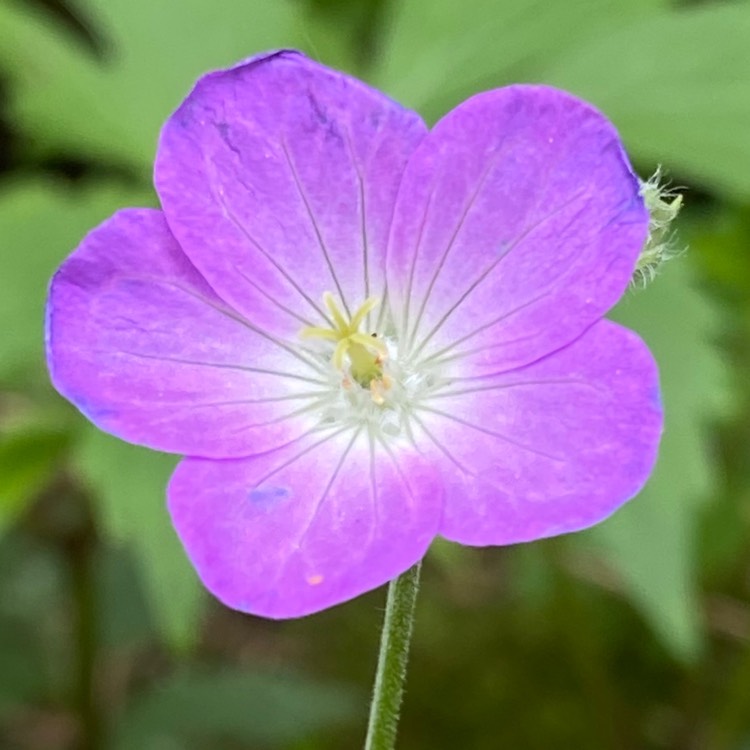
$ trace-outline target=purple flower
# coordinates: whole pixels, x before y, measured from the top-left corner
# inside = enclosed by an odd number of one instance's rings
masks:
[[[54,277],[48,307],[48,358],[57,389],[99,427],[131,442],[186,455],[168,488],[169,508],[178,534],[205,585],[229,607],[269,617],[297,617],[341,602],[389,581],[421,558],[436,535],[468,545],[504,545],[582,529],[605,518],[641,488],[654,462],[662,422],[655,363],[637,335],[601,318],[628,287],[650,220],[616,131],[599,112],[569,94],[543,86],[514,86],[479,94],[458,106],[429,131],[418,116],[365,85],[295,53],[282,50],[203,77],[162,130],[154,173],[163,210],[124,209],[90,233]]]

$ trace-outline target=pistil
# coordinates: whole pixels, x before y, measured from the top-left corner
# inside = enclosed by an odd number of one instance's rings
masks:
[[[370,390],[373,402],[381,406],[385,401],[385,393],[391,387],[392,381],[384,371],[383,366],[388,354],[387,344],[375,334],[368,334],[359,330],[367,316],[379,303],[378,297],[369,297],[355,312],[349,320],[341,310],[332,295],[327,291],[323,296],[323,301],[333,320],[332,328],[316,327],[306,327],[300,334],[306,338],[319,338],[330,341],[335,344],[331,362],[335,368],[345,374],[344,381],[345,385],[353,380],[362,387]]]

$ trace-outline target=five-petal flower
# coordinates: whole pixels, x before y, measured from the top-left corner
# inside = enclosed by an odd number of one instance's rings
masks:
[[[654,462],[661,426],[656,366],[636,335],[601,318],[627,288],[648,227],[648,213],[614,127],[598,112],[569,94],[547,87],[518,85],[479,94],[458,106],[429,131],[418,116],[361,83],[295,53],[282,50],[203,77],[163,128],[154,173],[162,210],[124,209],[88,235],[53,279],[48,308],[48,357],[54,384],[98,426],[126,440],[186,456],[167,489],[176,530],[205,585],[230,607],[270,617],[300,616],[333,605],[386,582],[422,558],[435,535],[471,545],[509,544],[576,530],[602,520],[641,488]]]

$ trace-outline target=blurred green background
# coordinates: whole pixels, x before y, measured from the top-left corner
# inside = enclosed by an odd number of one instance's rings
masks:
[[[667,418],[658,469],[642,494],[606,523],[582,534],[513,548],[478,550],[437,543],[426,561],[400,743],[401,748],[742,750],[750,744],[750,3],[644,0],[0,0],[0,744],[4,750],[194,750],[355,748],[361,746],[385,592],[381,591],[305,620],[277,623],[240,615],[219,606],[202,591],[171,530],[164,505],[164,485],[176,459],[126,445],[94,431],[48,384],[43,358],[42,309],[49,275],[87,230],[122,205],[154,205],[150,174],[158,129],[199,74],[267,48],[295,45],[322,61],[364,77],[432,120],[477,90],[517,81],[547,82],[572,90],[601,107],[617,125],[643,178],[662,163],[673,184],[684,188],[685,208],[678,223],[678,247],[689,247],[647,290],[631,291],[613,315],[641,333],[661,361]]]

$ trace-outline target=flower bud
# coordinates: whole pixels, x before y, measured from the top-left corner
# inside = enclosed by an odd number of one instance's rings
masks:
[[[682,206],[682,196],[672,189],[661,183],[661,170],[657,169],[654,175],[647,180],[641,182],[640,193],[649,212],[649,223],[647,240],[638,258],[632,281],[634,285],[643,287],[654,279],[663,263],[679,254],[679,251],[675,248],[674,237],[671,226]]]

